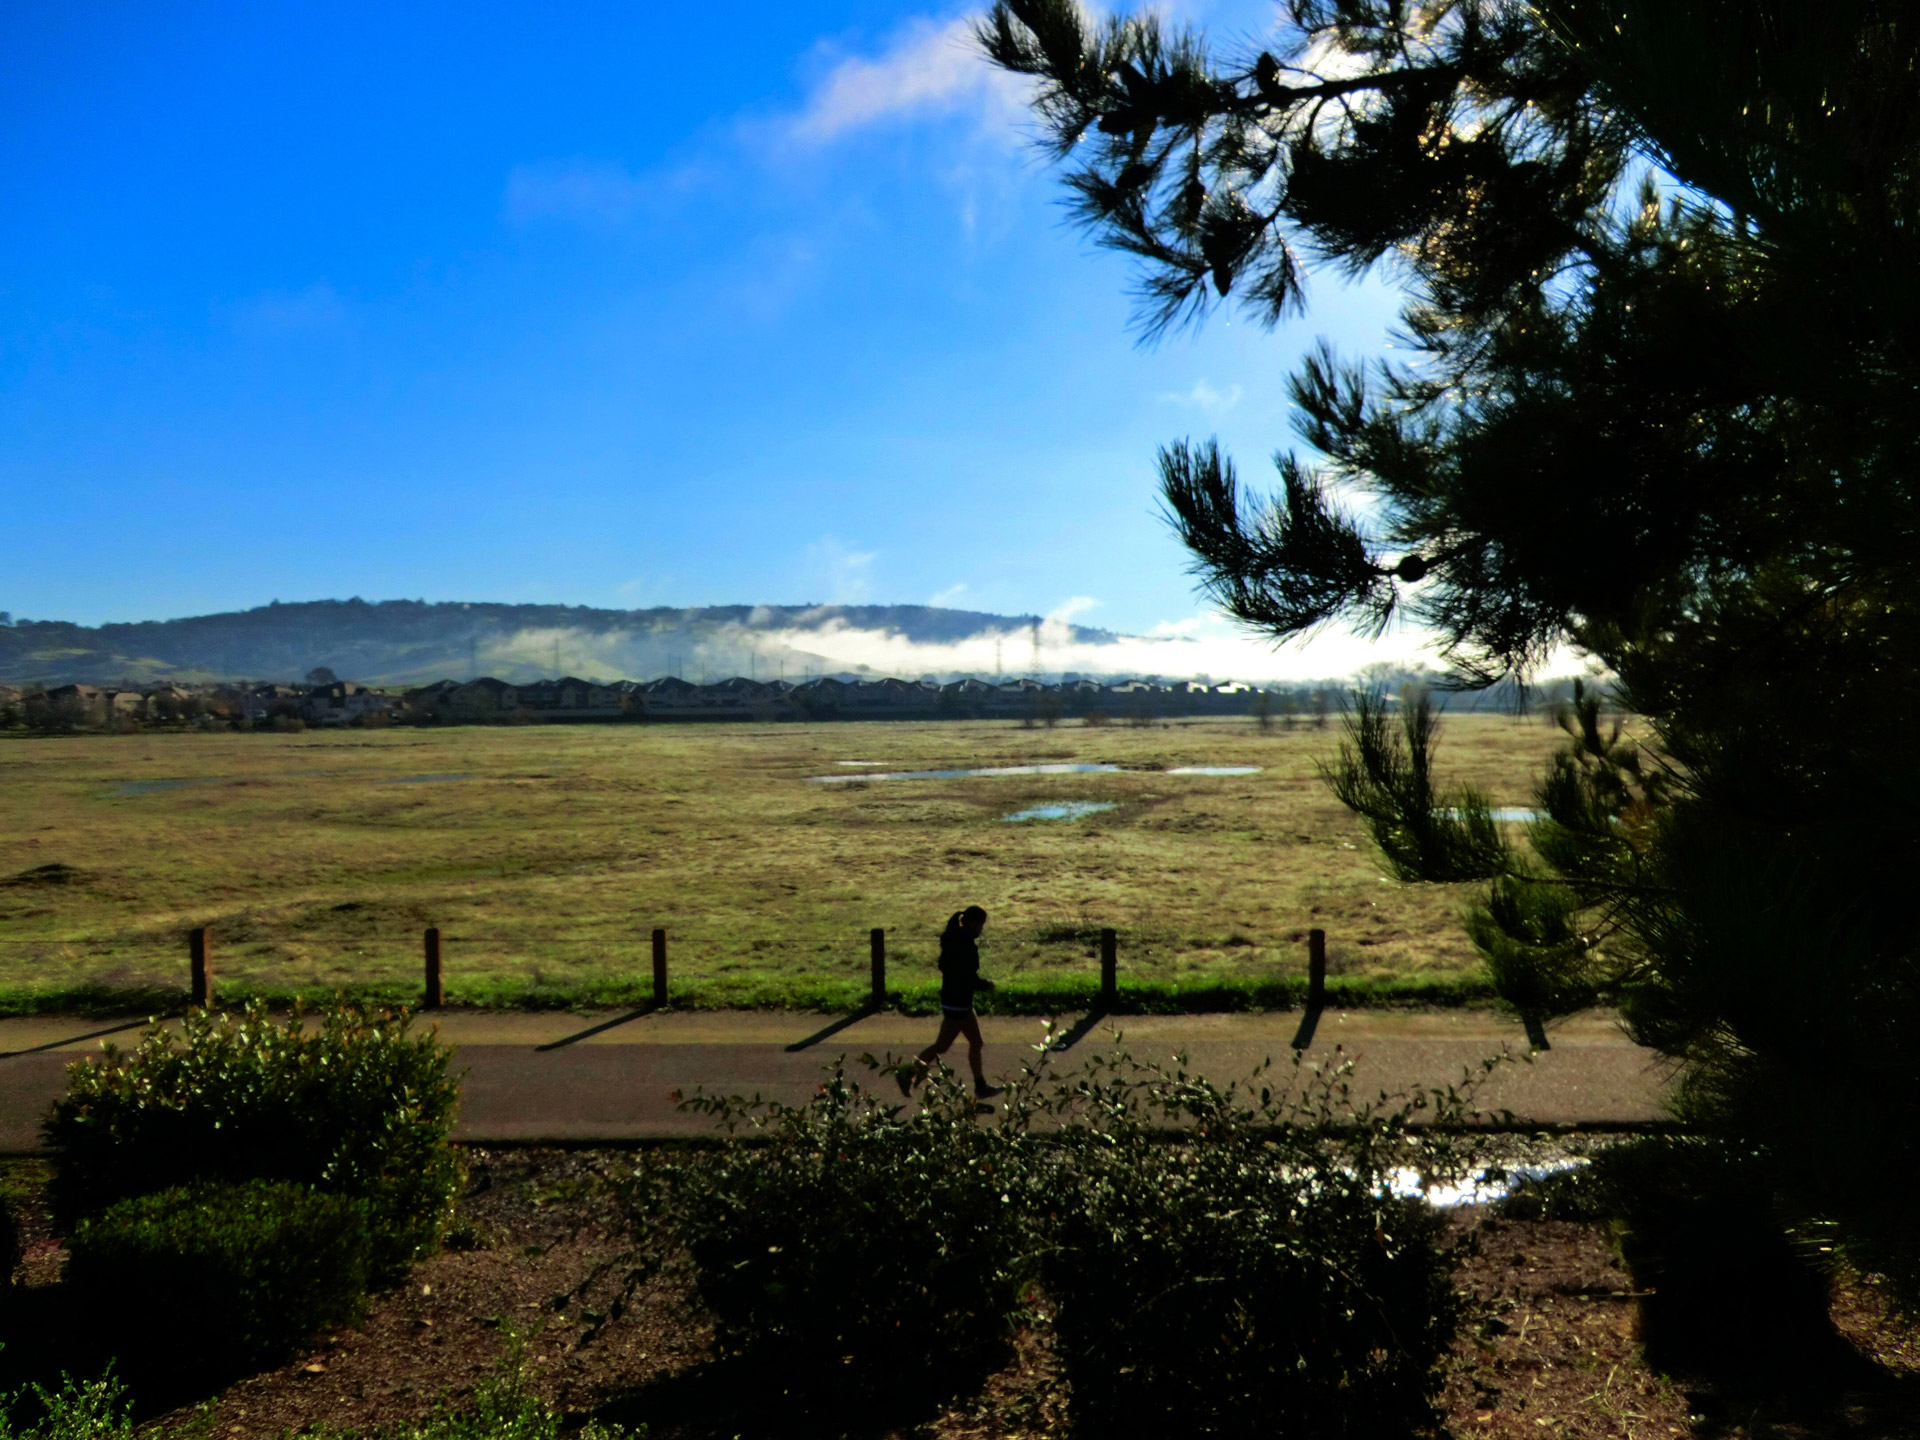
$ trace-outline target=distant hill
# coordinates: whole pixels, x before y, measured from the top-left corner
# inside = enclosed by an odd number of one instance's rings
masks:
[[[1052,640],[1097,647],[1121,639],[1111,632],[1039,619],[914,605],[741,606],[615,610],[549,605],[398,601],[367,602],[356,598],[271,605],[241,612],[91,627],[58,621],[21,621],[0,627],[0,681],[19,683],[295,680],[318,666],[366,683],[397,685],[490,674],[516,683],[563,672],[604,679],[644,679],[673,671],[692,679],[754,673],[763,678],[854,671],[852,636],[887,644],[894,653],[1003,637],[1009,671],[1026,671],[1037,626]]]

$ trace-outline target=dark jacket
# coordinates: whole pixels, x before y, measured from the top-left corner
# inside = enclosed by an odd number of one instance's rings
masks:
[[[979,976],[980,959],[976,942],[963,932],[956,931],[942,934],[939,966],[942,976],[940,1003],[944,1009],[972,1009],[976,990],[993,990],[992,982]]]

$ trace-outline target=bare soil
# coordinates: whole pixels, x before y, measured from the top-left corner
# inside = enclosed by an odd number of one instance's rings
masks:
[[[633,1157],[617,1151],[479,1150],[472,1155],[472,1182],[448,1250],[417,1268],[408,1285],[378,1297],[361,1327],[327,1336],[287,1366],[240,1380],[216,1396],[142,1419],[146,1433],[249,1440],[320,1429],[382,1431],[470,1401],[475,1389],[517,1361],[529,1387],[578,1423],[595,1416],[658,1439],[699,1440],[735,1433],[751,1379],[729,1370],[715,1383],[707,1328],[676,1280],[660,1276],[623,1293],[626,1248],[613,1186]],[[1877,1383],[1843,1393],[1759,1395],[1729,1392],[1706,1378],[1658,1376],[1638,1352],[1636,1294],[1601,1228],[1564,1222],[1508,1219],[1471,1209],[1460,1213],[1454,1233],[1463,1253],[1457,1284],[1471,1305],[1444,1375],[1435,1437],[1697,1437],[1702,1440],[1920,1436],[1920,1326],[1895,1314],[1876,1285],[1857,1277],[1835,1284],[1834,1316],[1841,1331],[1877,1369]],[[1068,1434],[1068,1406],[1043,1323],[1017,1337],[1012,1360],[977,1396],[899,1437],[1036,1437]],[[64,1256],[34,1203],[45,1168],[16,1162],[0,1173],[0,1184],[24,1218],[29,1250],[16,1284],[33,1289],[57,1284]]]

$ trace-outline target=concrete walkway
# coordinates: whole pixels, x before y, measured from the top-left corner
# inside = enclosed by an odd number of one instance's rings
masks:
[[[814,1091],[823,1066],[836,1055],[907,1056],[931,1040],[937,1022],[885,1012],[851,1018],[775,1012],[635,1012],[597,1014],[450,1012],[432,1018],[466,1072],[458,1139],[473,1142],[630,1142],[711,1134],[708,1120],[679,1112],[670,1096],[674,1090],[751,1094],[797,1103]],[[1531,1057],[1520,1025],[1488,1011],[1328,1011],[1319,1017],[1303,1054],[1311,1066],[1354,1061],[1354,1095],[1454,1084],[1505,1048],[1522,1062],[1499,1067],[1476,1095],[1482,1111],[1509,1111],[1527,1127],[1625,1127],[1661,1121],[1663,1076],[1656,1057],[1628,1042],[1607,1013],[1577,1016],[1550,1030],[1551,1049]],[[1304,1019],[1299,1012],[1161,1017],[1065,1017],[1056,1025],[1057,1067],[1113,1046],[1115,1029],[1136,1059],[1164,1059],[1183,1051],[1195,1071],[1221,1083],[1245,1075],[1266,1058],[1287,1069]],[[0,1021],[0,1154],[37,1152],[40,1121],[64,1087],[66,1067],[108,1043],[135,1044],[147,1021],[40,1016]],[[1045,1039],[1045,1022],[1031,1017],[985,1018],[989,1074],[1015,1073]],[[958,1042],[948,1060],[964,1067],[964,1042]]]

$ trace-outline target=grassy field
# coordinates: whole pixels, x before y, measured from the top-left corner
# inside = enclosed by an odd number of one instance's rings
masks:
[[[952,909],[979,902],[993,915],[983,946],[986,973],[1005,982],[1002,1009],[1083,1002],[1095,984],[1094,933],[1104,924],[1120,930],[1122,987],[1143,1008],[1282,1004],[1303,982],[1308,927],[1328,930],[1331,984],[1351,998],[1462,998],[1481,990],[1476,960],[1458,925],[1466,888],[1403,886],[1388,879],[1357,822],[1327,795],[1314,767],[1336,744],[1338,729],[1259,732],[1249,720],[1198,720],[1148,728],[1026,730],[1001,722],[501,728],[21,739],[0,743],[0,1006],[13,1011],[90,1001],[159,1005],[185,985],[187,928],[208,926],[221,994],[417,996],[422,927],[443,929],[449,1001],[479,1004],[621,1004],[647,993],[649,927],[668,927],[677,1004],[850,1006],[865,992],[869,926],[888,930],[892,982],[917,1006],[932,999],[936,931]],[[1464,716],[1449,722],[1441,756],[1446,777],[1480,784],[1499,803],[1524,803],[1558,733],[1538,720]],[[1120,772],[822,784],[813,775],[1050,762],[1113,763]],[[1083,799],[1116,807],[1081,820],[1008,823],[1001,817],[1030,806]],[[1258,774],[1222,777],[1162,773],[1190,765],[1259,765]]]

